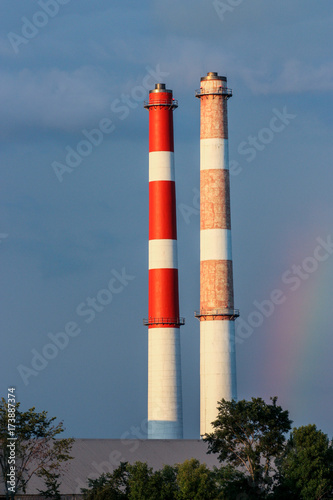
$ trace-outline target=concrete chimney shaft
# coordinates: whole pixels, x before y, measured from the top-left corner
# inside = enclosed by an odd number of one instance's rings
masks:
[[[223,398],[227,400],[237,399],[235,343],[235,332],[234,321],[238,314],[234,307],[230,203],[227,100],[233,94],[227,87],[227,78],[210,71],[206,77],[201,78],[201,87],[196,92],[196,97],[200,98],[201,117],[200,132],[200,310],[195,313],[200,321],[200,436],[213,431],[211,424],[217,417],[217,403]]]
[[[149,304],[148,319],[143,321],[148,327],[148,439],[182,439],[183,433],[180,333],[180,326],[185,322],[179,315],[177,240],[176,207],[173,126],[173,110],[179,105],[173,98],[172,91],[167,89],[163,83],[157,83],[149,95],[149,101],[145,103],[145,108],[149,110]]]

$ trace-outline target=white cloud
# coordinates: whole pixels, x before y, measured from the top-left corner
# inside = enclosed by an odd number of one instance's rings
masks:
[[[295,59],[290,59],[285,62],[278,75],[274,78],[271,77],[268,68],[260,69],[246,68],[242,67],[238,69],[238,73],[244,80],[250,89],[255,93],[273,94],[311,92],[312,93],[319,91],[333,91],[333,62],[327,62],[316,67],[306,65]]]
[[[11,57],[15,56],[15,54],[11,46],[8,42],[8,41],[4,39],[0,39],[0,55],[4,57]]]
[[[72,71],[53,69],[49,71],[34,73],[27,68],[17,73],[0,72],[0,83],[2,91],[0,97],[0,105],[2,112],[0,127],[4,130],[16,130],[26,127],[34,127],[57,130],[74,131],[96,117],[102,116],[109,100],[105,79],[93,67],[82,67]]]

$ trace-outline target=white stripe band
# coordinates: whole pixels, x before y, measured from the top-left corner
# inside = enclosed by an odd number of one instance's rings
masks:
[[[232,253],[231,230],[227,229],[204,229],[200,231],[200,261],[213,260],[232,260]]]
[[[149,240],[149,269],[160,269],[167,268],[178,269],[177,246],[177,240],[165,239],[158,239],[154,240]]]
[[[200,321],[200,401],[200,434],[203,435],[208,432],[214,432],[211,422],[215,420],[217,415],[216,402],[223,398],[229,401],[237,398],[236,362],[235,349],[235,326],[234,321],[220,320],[213,321]]]
[[[200,170],[217,169],[229,169],[228,139],[216,138],[208,138],[200,140]]]
[[[181,370],[180,333],[179,328],[154,328],[148,330],[148,420],[157,420],[175,422],[182,422]]]
[[[159,151],[155,152],[149,152],[149,181],[175,181],[174,158],[174,153],[167,151]]]

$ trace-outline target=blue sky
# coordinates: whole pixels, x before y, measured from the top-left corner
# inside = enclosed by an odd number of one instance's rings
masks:
[[[156,81],[165,82],[180,104],[174,115],[180,288],[180,309],[187,322],[182,329],[182,358],[185,438],[199,437],[199,324],[192,313],[199,307],[199,101],[193,97],[203,75],[212,70],[227,76],[234,97],[229,101],[230,162],[233,167],[231,186],[235,305],[240,311],[237,352],[239,398],[278,396],[283,408],[288,409],[295,425],[314,423],[333,436],[332,297],[333,288],[332,219],[332,97],[333,85],[332,36],[333,6],[329,0],[322,0],[319,7],[309,0],[279,1],[146,1],[62,0],[36,1],[3,0],[0,5],[0,58],[1,213],[0,226],[1,278],[1,344],[0,387],[2,396],[13,385],[24,408],[34,406],[64,420],[68,436],[101,438],[144,437],[147,396],[147,332],[141,321],[147,314],[148,180],[148,114],[142,104]],[[281,303],[266,307],[266,317],[256,305],[271,300],[273,290],[281,290]]]

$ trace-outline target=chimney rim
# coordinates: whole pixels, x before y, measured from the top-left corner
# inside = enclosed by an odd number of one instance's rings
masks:
[[[227,78],[224,76],[219,76],[217,72],[209,72],[208,71],[207,76],[201,77],[201,81],[217,80],[222,81],[227,81]]]
[[[148,92],[151,93],[158,93],[162,92],[164,93],[168,93],[172,94],[172,90],[168,89],[166,89],[166,84],[164,83],[156,83],[155,86],[156,87]]]

